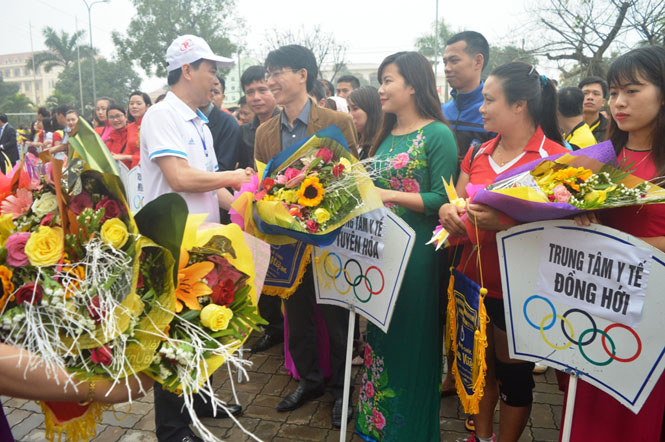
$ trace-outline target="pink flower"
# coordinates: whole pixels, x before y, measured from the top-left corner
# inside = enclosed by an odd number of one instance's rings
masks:
[[[375,392],[375,390],[373,385],[371,382],[367,382],[365,385],[365,392],[366,396],[370,399],[374,396]]]
[[[310,220],[307,220],[306,225],[307,228],[310,233],[317,233],[319,226],[317,222],[312,219],[308,219]]]
[[[53,185],[55,184],[54,181],[52,173],[52,166],[50,162],[44,166],[44,175],[48,184]]]
[[[484,189],[486,186],[482,184],[474,184],[468,183],[465,188],[468,198],[472,200],[476,193],[480,190]]]
[[[386,420],[383,414],[375,409],[373,409],[372,412],[372,416],[371,418],[372,422],[376,428],[376,429],[380,431],[384,428],[386,424]]]
[[[38,285],[33,282],[31,282],[19,288],[15,295],[17,304],[27,303],[34,304],[39,304],[42,299],[42,287]]]
[[[91,358],[92,362],[97,364],[106,366],[111,365],[113,361],[112,354],[112,350],[107,346],[103,346],[97,348],[91,349]]]
[[[321,148],[320,148],[316,154],[316,157],[320,157],[324,163],[328,163],[329,162],[333,159],[334,155],[334,154],[330,149],[323,147]]]
[[[86,192],[82,191],[82,192],[75,196],[71,199],[68,205],[69,210],[75,214],[75,215],[79,215],[84,209],[88,208],[92,208],[92,199],[90,195]]]
[[[23,188],[18,188],[15,195],[10,195],[1,203],[0,208],[2,215],[11,214],[14,220],[28,212],[32,205],[33,201],[33,197],[31,192]]]
[[[284,172],[284,176],[286,179],[288,181],[296,177],[302,173],[299,169],[293,168],[287,168]]]
[[[365,345],[364,358],[364,363],[366,368],[369,368],[372,364],[373,361],[372,352],[371,346],[368,344]]]
[[[397,170],[407,166],[410,158],[408,154],[404,152],[402,152],[394,157],[393,160],[393,168]]]
[[[405,192],[414,193],[418,193],[420,190],[419,184],[417,180],[409,178],[405,178],[402,182],[404,189]]]
[[[396,190],[401,188],[401,183],[399,179],[395,177],[392,177],[390,181],[390,184],[392,188]]]
[[[563,184],[558,184],[553,190],[553,195],[556,202],[560,202],[567,203],[570,199],[573,196]]]
[[[29,264],[29,260],[24,251],[26,243],[31,235],[30,232],[21,232],[12,234],[8,237],[5,244],[8,254],[6,260],[8,264],[14,267],[21,267]]]

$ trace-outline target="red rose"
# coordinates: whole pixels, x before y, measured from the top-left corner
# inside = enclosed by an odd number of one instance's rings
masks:
[[[91,299],[91,303],[86,307],[89,315],[97,324],[101,322],[101,318],[105,316],[105,312],[101,309],[100,304],[100,298],[96,295]]]
[[[79,215],[84,209],[88,208],[92,208],[93,205],[91,196],[86,192],[82,191],[82,192],[75,196],[71,199],[68,205],[69,210],[75,214],[75,215]]]
[[[306,226],[310,233],[317,233],[319,226],[317,222],[312,219],[311,219],[306,222]]]
[[[223,306],[227,306],[231,304],[234,300],[234,285],[233,280],[227,278],[226,280],[217,285],[213,288],[213,292],[211,296],[213,303],[219,305]]]
[[[290,215],[298,218],[302,218],[302,214],[300,208],[296,206],[292,206],[289,210]]]
[[[101,223],[109,219],[113,218],[117,218],[121,216],[123,212],[121,210],[120,205],[116,201],[105,196],[103,199],[98,202],[95,208],[97,211],[104,207],[104,214],[100,222]]]
[[[268,192],[275,186],[275,180],[269,177],[266,177],[262,182],[262,188]]]
[[[91,349],[91,358],[92,362],[97,364],[106,366],[111,365],[113,361],[112,354],[112,350],[107,346],[103,346],[97,348]]]
[[[316,156],[316,157],[320,157],[324,163],[330,162],[333,158],[334,154],[330,149],[323,147],[317,151]]]
[[[341,177],[345,168],[346,167],[342,164],[340,163],[333,167],[333,168],[332,172],[335,177]]]
[[[40,225],[43,226],[51,226],[51,222],[54,217],[54,215],[53,213],[49,213],[41,220]]]
[[[16,302],[19,304],[25,303],[34,304],[39,304],[42,299],[42,287],[32,282],[23,286],[18,289],[15,295]]]

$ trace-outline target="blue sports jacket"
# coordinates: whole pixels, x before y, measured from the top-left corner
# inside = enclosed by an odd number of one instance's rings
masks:
[[[484,82],[481,81],[480,85],[475,89],[468,93],[460,93],[454,88],[451,93],[453,98],[442,105],[442,111],[444,116],[448,122],[456,137],[458,148],[458,165],[462,161],[468,150],[473,145],[479,145],[496,136],[496,134],[485,131],[481,115],[479,109],[483,102],[482,90]]]

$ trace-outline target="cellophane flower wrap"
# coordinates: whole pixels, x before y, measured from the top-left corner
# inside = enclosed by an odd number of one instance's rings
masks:
[[[501,211],[520,222],[528,222],[569,217],[588,211],[608,208],[665,202],[665,189],[631,174],[634,164],[624,162],[618,164],[614,149],[610,140],[590,147],[566,154],[559,154],[535,161],[498,176],[492,184],[477,192],[471,201],[475,203],[485,204]]]
[[[276,155],[265,167],[254,198],[253,220],[261,232],[271,235],[282,235],[314,245],[324,246],[333,242],[341,226],[354,217],[384,206],[373,185],[368,172],[349,151],[345,138],[337,126],[330,126]],[[266,241],[274,243],[269,236]]]

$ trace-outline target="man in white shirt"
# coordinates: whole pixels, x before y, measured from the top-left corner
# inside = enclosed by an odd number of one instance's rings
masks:
[[[190,213],[208,213],[207,221],[219,222],[219,215],[217,193],[219,189],[237,186],[249,181],[254,171],[247,169],[219,172],[211,133],[206,124],[208,118],[197,108],[210,102],[216,78],[217,67],[232,65],[233,61],[213,54],[206,42],[200,38],[189,34],[175,40],[167,50],[168,76],[169,91],[163,101],[149,108],[143,119],[141,129],[141,166],[144,181],[146,185],[145,202],[149,202],[165,193],[176,192],[185,198]]]
[[[141,159],[140,164],[143,176],[146,203],[165,193],[175,192],[181,195],[186,202],[190,213],[207,213],[206,221],[219,222],[218,191],[226,187],[237,187],[249,181],[254,172],[250,168],[219,172],[211,133],[206,124],[207,119],[198,108],[211,102],[217,68],[232,65],[234,61],[214,54],[204,40],[191,34],[176,38],[166,52],[169,90],[164,100],[150,107],[143,118],[141,128]],[[156,384],[154,388],[156,433],[160,442],[190,442],[201,441],[189,429],[190,418],[187,413],[182,411],[183,400]],[[194,405],[199,417],[212,417],[213,413],[208,400],[207,408],[197,395]],[[242,407],[229,403],[226,408],[234,415],[240,414]],[[224,410],[217,410],[216,417],[229,417]]]

